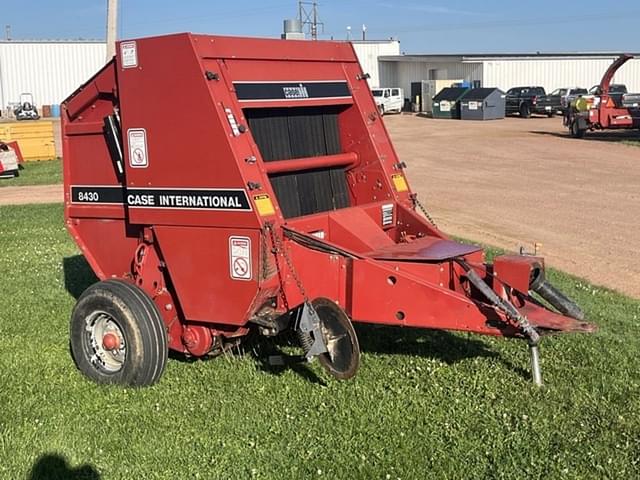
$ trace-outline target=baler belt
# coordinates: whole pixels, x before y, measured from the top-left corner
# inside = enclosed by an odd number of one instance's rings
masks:
[[[248,109],[244,111],[252,134],[265,162],[340,154],[341,149],[338,125],[339,106],[317,107]],[[336,167],[283,173],[271,175],[270,179],[285,218],[289,218],[342,208],[349,206],[349,200],[344,169]]]

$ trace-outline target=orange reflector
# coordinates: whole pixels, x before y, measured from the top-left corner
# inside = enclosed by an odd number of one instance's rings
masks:
[[[275,210],[272,202],[268,194],[264,194],[260,195],[257,195],[253,197],[256,209],[260,216],[269,216],[275,214]]]
[[[399,192],[403,192],[408,190],[408,186],[404,177],[402,174],[393,174],[391,177],[396,190]]]

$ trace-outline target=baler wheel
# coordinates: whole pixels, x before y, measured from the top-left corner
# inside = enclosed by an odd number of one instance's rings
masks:
[[[80,371],[95,382],[101,384],[116,384],[139,387],[150,385],[158,381],[164,370],[168,356],[167,335],[161,315],[151,298],[137,286],[120,280],[111,279],[96,283],[87,289],[80,297],[71,315],[70,336],[71,350],[75,363]]]
[[[311,302],[320,320],[320,326],[328,352],[319,355],[318,360],[325,370],[335,378],[343,380],[351,378],[355,375],[359,367],[360,359],[360,351],[357,336],[350,320],[346,313],[334,302],[326,298],[317,298]]]

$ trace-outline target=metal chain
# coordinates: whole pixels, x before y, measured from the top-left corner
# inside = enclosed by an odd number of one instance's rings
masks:
[[[308,298],[305,289],[294,267],[292,260],[279,237],[276,236],[271,224],[266,224],[265,228],[269,231],[274,249],[274,254],[281,252],[289,269],[290,273],[294,280],[305,302],[308,303]],[[282,293],[285,306],[288,311],[289,307],[283,289]],[[281,282],[282,284],[282,277],[280,271],[279,264],[276,257],[276,264]]]
[[[413,202],[414,206],[414,208],[417,206],[428,220],[434,227],[438,228],[434,220],[427,210],[426,209],[418,199],[418,197],[416,193],[412,193],[410,197]]]

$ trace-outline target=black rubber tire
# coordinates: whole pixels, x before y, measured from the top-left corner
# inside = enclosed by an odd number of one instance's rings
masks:
[[[530,118],[531,116],[531,111],[529,105],[525,103],[520,104],[519,112],[521,117],[524,118]]]
[[[151,385],[159,380],[164,370],[168,356],[168,348],[166,328],[157,307],[149,296],[137,286],[118,279],[111,279],[93,284],[80,296],[71,315],[70,328],[70,343],[72,356],[79,370],[89,378],[99,384],[116,384],[125,386],[142,387]],[[126,348],[125,359],[119,371],[107,372],[91,362],[91,357],[94,351],[90,345],[90,336],[85,327],[87,317],[98,310],[107,313],[118,326],[123,336]]]
[[[553,112],[548,112],[547,115],[548,118],[553,118],[555,115],[555,113]]]
[[[579,124],[577,120],[573,120],[571,123],[570,128],[570,133],[573,138],[583,138],[586,132],[585,128],[584,130],[579,128]]]

